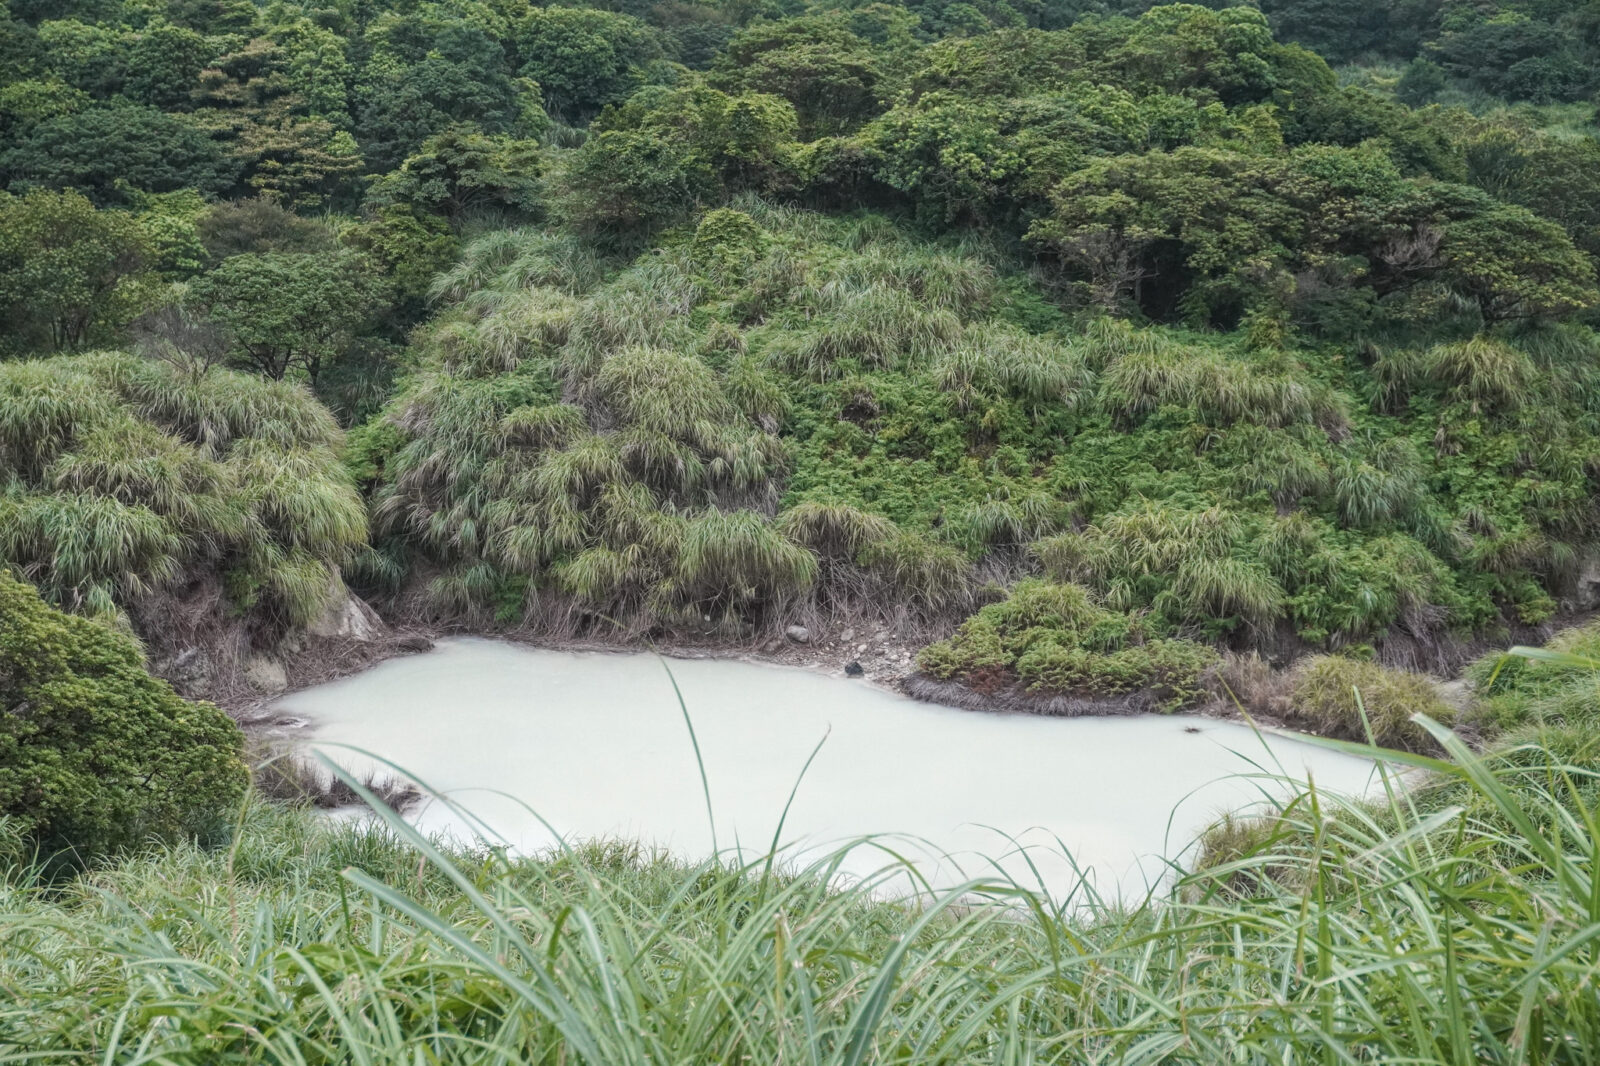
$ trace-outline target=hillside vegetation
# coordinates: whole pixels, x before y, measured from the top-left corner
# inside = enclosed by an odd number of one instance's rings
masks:
[[[7,27],[0,303],[18,354],[118,344],[135,352],[5,365],[6,559],[64,608],[127,619],[148,638],[169,597],[247,623],[266,649],[340,593],[334,568],[401,619],[615,639],[761,640],[796,623],[831,631],[865,618],[930,646],[920,666],[939,681],[1039,698],[1128,699],[1170,708],[1218,696],[1216,647],[1283,658],[1329,650],[1448,670],[1466,647],[1584,605],[1596,531],[1595,284],[1584,136],[1540,127],[1537,112],[1408,106],[1383,92],[1345,85],[1313,51],[1321,8],[1162,6],[1148,10],[863,8],[780,11],[424,8],[337,15],[280,7],[137,12],[115,6],[74,15],[13,8]],[[1419,63],[1457,41],[1460,19],[1417,11]]]
[[[338,581],[338,569],[366,539],[367,515],[337,455],[343,437],[329,413],[301,388],[219,368],[204,374],[186,373],[170,364],[117,354],[0,363],[0,461],[7,477],[0,489],[0,555],[58,605],[127,625],[128,611],[151,605],[155,590],[178,589],[179,602],[226,598],[229,615],[244,616],[268,636],[316,617]],[[182,623],[160,611],[142,620],[145,627],[175,628]]]
[[[1600,603],[1599,20],[1580,0],[1269,0],[1156,5],[1140,0],[622,0],[588,3],[0,0],[0,1059],[81,1063],[986,1063],[1591,1062],[1600,1046],[1595,861],[1599,630],[1559,628]],[[421,840],[403,824],[333,823],[249,791],[239,731],[217,707],[183,700],[140,661],[219,698],[283,687],[295,662],[351,667],[385,652],[347,584],[398,624],[613,642],[838,648],[852,631],[921,649],[909,689],[951,704],[1074,713],[1232,705],[1343,742],[1368,740],[1412,773],[1369,803],[1306,792],[1219,822],[1147,899],[1049,901],[1017,884],[967,886],[998,898],[883,899],[884,881],[842,884],[836,856],[808,869],[672,861],[614,842],[532,857]],[[1454,692],[1420,672],[1465,672]]]

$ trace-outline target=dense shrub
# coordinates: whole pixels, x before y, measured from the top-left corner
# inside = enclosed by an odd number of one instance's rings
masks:
[[[134,641],[96,622],[66,615],[46,605],[34,590],[0,570],[0,811],[46,856],[82,863],[148,838],[213,833],[229,823],[248,783],[239,728],[213,705],[187,702],[146,672]]]
[[[1083,586],[1026,580],[1013,587],[1005,601],[983,607],[950,638],[925,648],[918,657],[918,667],[935,678],[960,680],[977,690],[993,692],[1018,681],[1036,694],[1101,698],[1136,694],[1167,710],[1198,702],[1207,696],[1207,680],[1219,661],[1213,651],[1188,640],[1149,638],[1139,618],[1103,608]]]

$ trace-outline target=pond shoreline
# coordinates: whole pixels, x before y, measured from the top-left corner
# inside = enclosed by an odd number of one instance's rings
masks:
[[[299,651],[284,656],[288,687],[269,693],[230,692],[232,697],[217,700],[248,732],[298,727],[269,706],[296,692],[363,673],[387,661],[431,651],[436,641],[464,638],[498,641],[535,649],[594,654],[656,653],[668,660],[716,660],[805,670],[823,676],[850,680],[917,701],[981,713],[1054,717],[1127,717],[1163,713],[1146,692],[1100,699],[1036,695],[1014,688],[986,694],[956,682],[940,680],[916,670],[915,657],[920,645],[896,639],[883,627],[843,627],[835,633],[803,641],[782,637],[748,641],[695,641],[681,638],[659,642],[560,637],[524,630],[484,630],[466,626],[395,624],[379,641],[310,640]],[[1181,709],[1183,714],[1223,721],[1244,722],[1270,729],[1307,733],[1270,714],[1244,713],[1236,704],[1213,699],[1202,705]],[[860,666],[860,674],[846,672],[849,666]]]

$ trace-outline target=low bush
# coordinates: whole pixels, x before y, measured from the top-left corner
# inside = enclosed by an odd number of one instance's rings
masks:
[[[1034,646],[1016,660],[1016,671],[1032,691],[1110,697],[1138,694],[1151,699],[1158,709],[1169,711],[1205,702],[1211,694],[1209,682],[1220,659],[1212,649],[1188,640],[1159,638],[1108,652],[1097,652],[1082,648],[1046,643]]]
[[[1018,583],[1004,601],[983,607],[950,637],[923,650],[916,661],[923,672],[942,680],[958,680],[981,692],[992,692],[1015,683],[1036,694],[1105,698],[1140,694],[1165,711],[1203,701],[1209,693],[1209,681],[1221,662],[1214,651],[1188,640],[1148,637],[1140,619],[1102,607],[1088,590],[1079,585],[1027,580]]]
[[[46,605],[31,587],[0,571],[0,813],[53,864],[80,865],[145,839],[214,834],[228,825],[249,784],[240,730],[222,711],[209,704],[188,702],[146,672],[134,641],[95,621],[69,616]]]

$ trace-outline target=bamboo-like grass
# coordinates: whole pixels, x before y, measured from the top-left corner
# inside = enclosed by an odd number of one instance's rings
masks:
[[[111,352],[0,366],[0,468],[7,472],[0,498],[0,563],[14,567],[59,606],[126,622],[130,611],[179,579],[221,580],[228,572],[234,588],[248,591],[232,608],[263,622],[304,622],[314,617],[336,587],[338,569],[367,539],[367,513],[335,451],[342,438],[329,413],[302,387],[214,368],[203,373]]]
[[[485,289],[511,290],[549,287],[573,295],[583,295],[599,284],[604,275],[604,266],[591,244],[572,236],[526,229],[512,228],[490,231],[467,244],[458,263],[434,279],[429,295],[435,302],[456,302]]]
[[[1123,611],[1151,605],[1178,624],[1201,625],[1221,619],[1236,618],[1260,630],[1269,627],[1284,616],[1286,592],[1262,562],[1244,557],[1239,549],[1245,536],[1240,517],[1218,506],[1197,510],[1145,505],[1101,517],[1084,529],[1038,540],[1031,549],[1053,580],[1083,583],[1104,594],[1108,606]]]
[[[621,842],[595,842],[529,858],[431,843],[385,812],[385,825],[327,821],[259,801],[242,812],[233,846],[212,852],[179,845],[124,858],[64,887],[33,884],[15,850],[0,892],[8,949],[0,958],[0,1053],[50,1061],[509,1063],[803,1062],[834,1066],[897,1062],[976,1064],[1386,1062],[1583,1064],[1600,1044],[1600,997],[1594,996],[1595,761],[1566,734],[1485,759],[1433,726],[1447,759],[1387,754],[1432,775],[1427,788],[1388,787],[1370,804],[1311,790],[1271,804],[1266,822],[1237,822],[1195,863],[1143,897],[1111,901],[1086,893],[1055,903],[980,868],[974,883],[916,900],[877,894],[909,872],[886,853],[883,874],[854,884],[839,878],[839,854],[793,864],[764,857],[683,862]]]
[[[888,369],[920,366],[953,347],[961,336],[961,322],[953,312],[937,307],[929,308],[907,290],[877,283],[859,289],[843,284],[825,287],[821,296],[829,312],[816,327],[802,335],[794,346],[780,349],[785,370],[820,382],[835,378],[839,361],[852,359],[863,366]]]
[[[1187,407],[1220,426],[1243,422],[1273,428],[1308,422],[1341,431],[1350,419],[1340,398],[1329,388],[1310,379],[1301,366],[1279,354],[1263,359],[1208,345],[1185,345],[1172,341],[1104,328],[1091,336],[1090,351],[1098,349],[1105,368],[1100,373],[1099,404],[1127,421],[1138,421],[1164,406]]]
[[[1479,334],[1463,342],[1434,345],[1426,350],[1400,349],[1384,352],[1372,366],[1378,401],[1386,410],[1401,410],[1412,393],[1425,389],[1437,390],[1450,398],[1493,413],[1515,412],[1529,397],[1537,393],[1543,377],[1534,359],[1518,345],[1499,337]],[[1545,359],[1571,357],[1576,347],[1565,333],[1554,332],[1544,339],[1535,335],[1525,338]]]
[[[817,501],[804,501],[786,509],[778,519],[779,528],[786,536],[825,557],[854,561],[866,549],[883,544],[895,534],[896,528],[890,520],[850,505]]]
[[[1014,398],[1034,407],[1056,405],[1075,410],[1091,398],[1092,378],[1079,351],[1061,343],[990,323],[965,330],[959,344],[939,356],[932,369],[939,387],[954,394],[963,410],[974,405],[978,396],[987,394]]]

